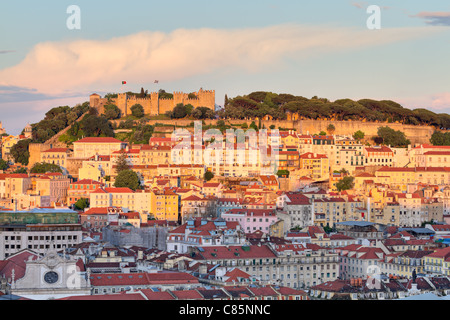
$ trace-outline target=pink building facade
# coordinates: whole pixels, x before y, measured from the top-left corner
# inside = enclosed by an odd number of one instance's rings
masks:
[[[233,209],[226,212],[222,213],[222,218],[227,221],[232,222],[238,222],[242,228],[245,233],[252,233],[259,230],[269,235],[270,230],[270,226],[275,223],[278,219],[275,210],[255,209]]]

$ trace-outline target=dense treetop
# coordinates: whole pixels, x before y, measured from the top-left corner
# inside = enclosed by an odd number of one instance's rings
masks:
[[[83,114],[89,109],[89,103],[85,102],[72,108],[68,106],[62,106],[53,108],[46,113],[44,119],[39,122],[32,125],[32,142],[41,143],[46,141],[68,126],[72,125]]]
[[[225,108],[218,113],[223,117],[240,119],[265,116],[270,114],[273,118],[282,120],[286,118],[286,112],[298,113],[302,117],[308,119],[325,119],[346,120],[362,120],[384,122],[397,122],[405,124],[419,125],[419,124],[436,126],[438,128],[450,129],[450,115],[446,114],[438,114],[425,109],[412,109],[405,108],[396,102],[388,100],[383,100],[379,101],[370,99],[363,99],[356,101],[349,99],[340,99],[333,102],[325,98],[320,98],[316,96],[309,99],[305,97],[288,94],[278,94],[270,92],[258,91],[242,96],[238,96],[232,99],[226,98],[225,104]]]

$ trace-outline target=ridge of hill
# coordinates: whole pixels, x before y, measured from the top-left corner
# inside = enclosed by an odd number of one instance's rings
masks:
[[[395,101],[385,100],[362,99],[357,101],[350,99],[340,99],[332,101],[326,98],[320,98],[316,96],[309,99],[302,96],[297,96],[290,94],[280,94],[263,91],[259,91],[229,99],[225,95],[225,103],[224,107],[218,114],[223,118],[239,119],[268,117],[275,120],[330,120],[343,121],[350,120],[354,121],[375,122],[398,123],[409,125],[427,125],[435,127],[437,129],[450,129],[450,115],[445,113],[438,113],[422,108],[412,110],[404,107]]]

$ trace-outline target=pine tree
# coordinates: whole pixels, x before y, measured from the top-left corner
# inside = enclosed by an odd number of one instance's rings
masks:
[[[130,165],[129,165],[127,160],[127,156],[126,152],[122,152],[118,158],[117,157],[116,166],[116,172],[118,175],[121,171],[128,170],[130,169]]]

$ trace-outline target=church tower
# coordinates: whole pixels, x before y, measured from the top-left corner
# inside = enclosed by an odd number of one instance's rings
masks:
[[[24,134],[27,140],[28,139],[32,139],[32,128],[30,124],[28,123],[26,127],[24,129]]]

